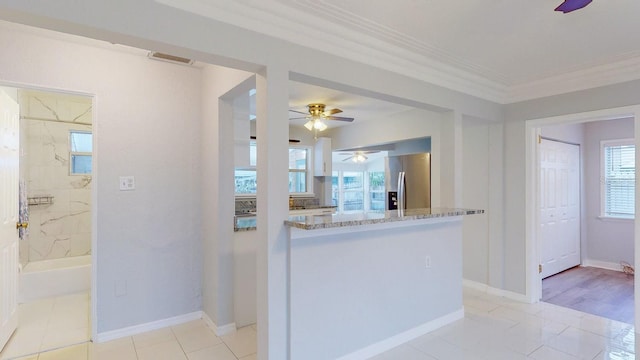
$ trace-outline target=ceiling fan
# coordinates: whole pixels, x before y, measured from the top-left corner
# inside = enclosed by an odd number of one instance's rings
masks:
[[[290,120],[304,119],[308,119],[308,122],[303,125],[309,130],[322,131],[328,127],[324,122],[326,120],[335,120],[349,122],[353,122],[355,118],[332,116],[335,114],[340,113],[343,111],[336,108],[329,110],[325,110],[326,105],[321,103],[314,103],[307,105],[308,111],[307,113],[295,110],[288,110],[291,112],[307,115],[303,117],[290,118]]]
[[[559,11],[565,13],[565,14],[579,9],[583,8],[592,2],[592,0],[564,0],[564,2],[558,6],[555,10],[555,11]]]
[[[338,154],[341,155],[352,155],[342,160],[343,162],[346,161],[351,160],[356,163],[360,162],[364,162],[369,158],[364,154],[371,154],[381,152],[379,151],[356,151],[352,152],[343,152]]]

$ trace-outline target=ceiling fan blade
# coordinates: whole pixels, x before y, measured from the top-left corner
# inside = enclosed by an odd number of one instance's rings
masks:
[[[355,156],[350,156],[346,158],[341,161],[347,161],[353,158]]]
[[[334,120],[350,122],[354,121],[354,118],[342,117],[331,116],[327,116],[326,119],[330,120]]]
[[[379,151],[365,151],[361,153],[365,154],[371,154],[381,152]]]
[[[341,155],[352,155],[352,153],[350,152],[342,152],[337,154]]]
[[[299,117],[293,118],[289,118],[289,120],[293,120],[306,119],[309,117],[307,116],[303,117]]]
[[[323,113],[327,116],[330,116],[335,114],[343,112],[341,109],[335,108],[334,109],[328,110]]]
[[[566,0],[556,8],[555,11],[560,11],[566,14],[567,13],[583,8],[593,1],[591,0]]]
[[[292,112],[302,114],[308,115],[309,114],[308,112],[304,112],[295,110],[289,109],[289,112]]]

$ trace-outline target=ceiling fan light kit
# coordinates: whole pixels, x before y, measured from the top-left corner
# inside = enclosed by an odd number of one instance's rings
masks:
[[[352,159],[354,163],[364,162],[368,159],[365,155],[361,154],[355,154]]]
[[[303,125],[310,131],[318,132],[326,130],[328,127],[325,122],[327,120],[334,120],[351,122],[355,119],[351,118],[332,116],[335,114],[340,113],[343,111],[336,108],[329,110],[325,110],[326,105],[321,103],[314,103],[307,105],[308,110],[308,114],[300,111],[294,110],[289,111],[301,114],[307,114],[305,117],[291,118],[289,120],[305,119],[309,120]]]
[[[311,131],[317,130],[318,131],[324,131],[328,126],[324,123],[320,117],[316,117],[318,118],[313,118],[306,123],[304,124],[305,128],[306,128]]]
[[[555,7],[555,11],[559,11],[565,13],[565,14],[579,9],[583,8],[592,2],[592,0],[566,0],[556,8]]]

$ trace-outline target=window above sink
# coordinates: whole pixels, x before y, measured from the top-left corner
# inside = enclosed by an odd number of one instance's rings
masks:
[[[312,147],[299,145],[289,145],[289,174],[288,178],[289,186],[289,194],[292,196],[313,196],[313,191],[312,154],[313,154]],[[235,194],[237,197],[242,196],[255,196],[257,189],[257,174],[256,167],[257,157],[256,142],[253,141],[249,143],[250,148],[250,167],[240,167],[235,169]]]

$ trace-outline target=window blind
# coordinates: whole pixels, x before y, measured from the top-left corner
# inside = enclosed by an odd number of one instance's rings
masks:
[[[614,146],[604,146],[604,188],[605,204],[604,211],[606,216],[626,218],[633,218],[635,214],[635,145],[616,145]]]

